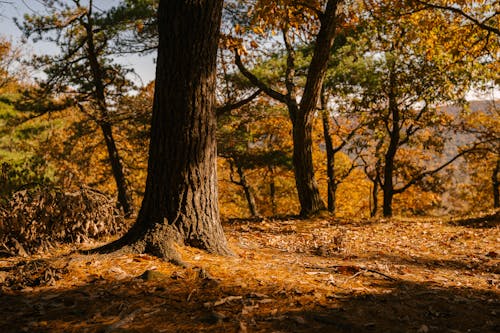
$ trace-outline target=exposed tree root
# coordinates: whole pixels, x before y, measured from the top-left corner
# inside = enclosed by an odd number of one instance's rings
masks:
[[[149,230],[145,230],[136,223],[125,235],[111,243],[93,249],[80,251],[80,253],[87,254],[93,254],[98,253],[102,254],[115,252],[122,253],[143,253],[152,255],[177,265],[186,267],[187,265],[182,259],[179,253],[175,248],[175,244],[187,245],[202,249],[209,252],[225,256],[232,256],[236,255],[227,247],[226,241],[222,243],[215,239],[204,235],[192,235],[189,237],[185,237],[174,227],[166,223],[159,223]]]

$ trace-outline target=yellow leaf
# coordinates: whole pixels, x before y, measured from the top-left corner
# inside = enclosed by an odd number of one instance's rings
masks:
[[[260,34],[264,34],[264,30],[263,32],[262,28],[258,27],[254,27],[251,29],[255,32],[253,33]]]

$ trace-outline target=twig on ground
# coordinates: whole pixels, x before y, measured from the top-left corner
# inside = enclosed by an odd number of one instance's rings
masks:
[[[368,272],[380,275],[392,281],[397,281],[397,279],[379,271],[363,267],[350,265],[349,266],[341,265],[335,265],[333,266],[324,267],[316,266],[307,266],[304,268],[312,269],[321,270],[325,272],[338,272],[339,269],[344,268],[348,268],[356,271],[356,273],[348,279],[351,279],[359,275],[364,272]]]

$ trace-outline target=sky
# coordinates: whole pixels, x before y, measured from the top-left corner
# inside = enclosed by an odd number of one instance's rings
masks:
[[[0,36],[12,41],[15,44],[19,44],[22,36],[21,32],[15,24],[13,20],[16,16],[21,21],[24,14],[38,12],[42,7],[39,0],[11,0],[0,4]],[[146,84],[153,80],[155,75],[154,55],[143,56],[133,55],[129,55],[124,57],[119,57],[114,60],[121,64],[133,68],[140,78],[136,80],[138,84]],[[20,45],[25,56],[36,54],[53,54],[58,49],[46,42],[41,42],[35,43],[31,42]],[[94,0],[95,6],[103,10],[107,9],[119,2],[119,0]]]
[[[21,36],[21,32],[13,22],[13,18],[17,17],[20,21],[25,13],[31,13],[39,11],[42,7],[40,0],[7,0],[5,1],[0,1],[0,35],[9,39],[15,44],[20,42]],[[118,63],[134,69],[139,78],[132,78],[139,85],[148,83],[154,80],[155,74],[155,70],[154,55],[143,56],[133,55],[124,56],[115,59]],[[22,46],[25,55],[28,56],[34,54],[50,54],[57,51],[54,46],[44,42],[35,43],[29,42]],[[479,93],[473,91],[468,94],[468,99],[500,99],[500,92],[497,88],[490,91]],[[105,10],[117,4],[120,0],[93,0],[96,7],[100,9]],[[88,0],[82,0],[83,4]]]

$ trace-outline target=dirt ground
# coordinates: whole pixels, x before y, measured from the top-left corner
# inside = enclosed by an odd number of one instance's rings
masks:
[[[343,220],[327,218],[308,220],[291,219],[254,221],[239,220],[225,223],[224,227],[231,247],[238,256],[226,258],[183,246],[178,249],[190,267],[182,268],[147,255],[83,255],[73,252],[74,247],[62,246],[50,254],[26,258],[0,258],[0,332],[296,332],[479,332],[500,332],[500,270],[499,265],[500,237],[498,221],[469,221],[465,223],[443,219]],[[99,244],[84,244],[89,247]]]

